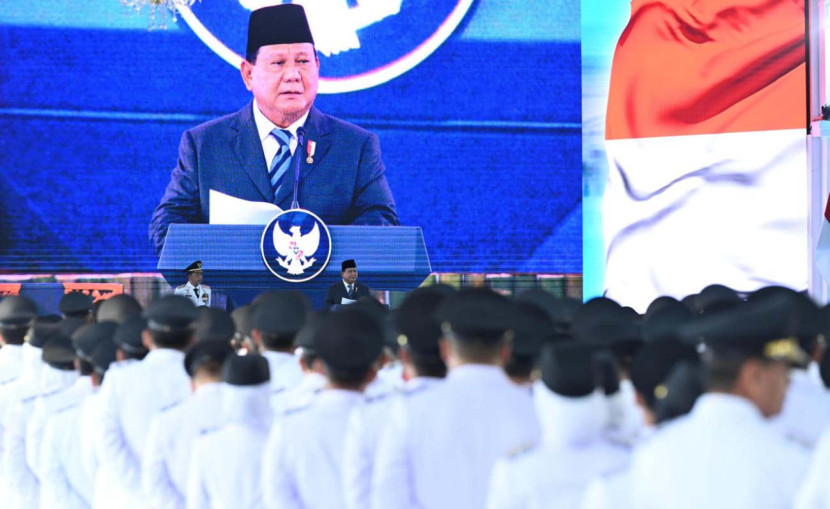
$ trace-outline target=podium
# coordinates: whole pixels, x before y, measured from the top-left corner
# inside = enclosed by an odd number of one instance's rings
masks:
[[[290,283],[277,278],[267,268],[262,258],[260,246],[264,225],[251,225],[171,224],[158,263],[158,270],[173,288],[187,281],[183,269],[195,261],[201,259],[205,271],[204,284],[229,296],[237,306],[247,304],[258,294],[268,290],[297,290],[306,293],[316,308],[322,307],[328,286],[340,280],[340,264],[342,260],[355,259],[358,265],[359,281],[369,286],[372,290],[409,291],[418,287],[432,272],[421,229],[416,227],[354,226],[328,226],[332,243],[331,257],[324,271],[312,280],[301,283]]]

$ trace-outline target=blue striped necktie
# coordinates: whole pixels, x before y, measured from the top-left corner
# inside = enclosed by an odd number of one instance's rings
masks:
[[[290,142],[292,135],[290,131],[276,128],[271,131],[271,135],[276,139],[279,144],[279,148],[271,163],[269,170],[269,174],[270,182],[275,201],[281,185],[285,179],[291,161]]]

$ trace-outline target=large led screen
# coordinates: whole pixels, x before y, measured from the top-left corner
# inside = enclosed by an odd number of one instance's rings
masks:
[[[377,0],[350,2],[306,2],[313,25],[320,26],[321,92],[314,104],[323,111],[377,133],[401,224],[421,227],[435,272],[582,272],[579,4],[559,1]],[[0,269],[4,272],[155,272],[157,261],[147,236],[149,220],[169,181],[182,132],[203,122],[238,110],[252,99],[232,63],[243,51],[248,12],[264,2],[253,0],[200,0],[164,29],[149,30],[148,8],[136,13],[115,0],[76,2],[48,0],[4,0],[0,15]],[[340,13],[316,9],[320,5],[339,5]]]
[[[642,311],[659,295],[685,296],[715,282],[746,292],[774,283],[806,290],[808,265],[807,218],[805,15],[803,2],[788,0],[674,0],[619,2],[582,0],[583,140],[586,296],[604,294]]]

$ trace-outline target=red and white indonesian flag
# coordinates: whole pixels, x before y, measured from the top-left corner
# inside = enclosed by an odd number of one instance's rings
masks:
[[[610,171],[603,201],[603,224],[606,246],[606,296],[642,311],[658,295],[686,296],[714,282],[747,292],[773,283],[804,290],[808,279],[806,123],[805,21],[803,0],[633,0],[631,19],[618,41],[613,61],[606,124],[606,147]]]

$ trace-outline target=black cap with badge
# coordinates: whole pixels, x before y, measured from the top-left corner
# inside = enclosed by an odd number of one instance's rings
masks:
[[[262,8],[252,11],[249,19],[247,44],[246,51],[248,55],[252,55],[262,46],[281,44],[306,43],[315,44],[312,35],[303,6],[296,4],[282,4]]]
[[[675,366],[682,362],[693,363],[700,363],[700,358],[695,347],[677,339],[665,338],[664,340],[647,343],[635,357],[631,365],[630,374],[631,381],[635,388],[641,395],[647,407],[653,410],[656,400],[661,397],[661,392],[666,389],[657,390],[664,383]]]
[[[782,361],[801,368],[809,363],[809,357],[799,345],[798,334],[805,333],[800,323],[801,312],[798,305],[785,295],[776,295],[771,297],[741,304],[725,310],[707,315],[698,320],[687,324],[681,328],[681,334],[685,341],[703,342],[707,350],[716,356],[734,356]]]
[[[188,267],[184,269],[185,274],[198,273],[199,273],[203,272],[202,263],[201,261],[196,261],[192,263],[188,266]]]

